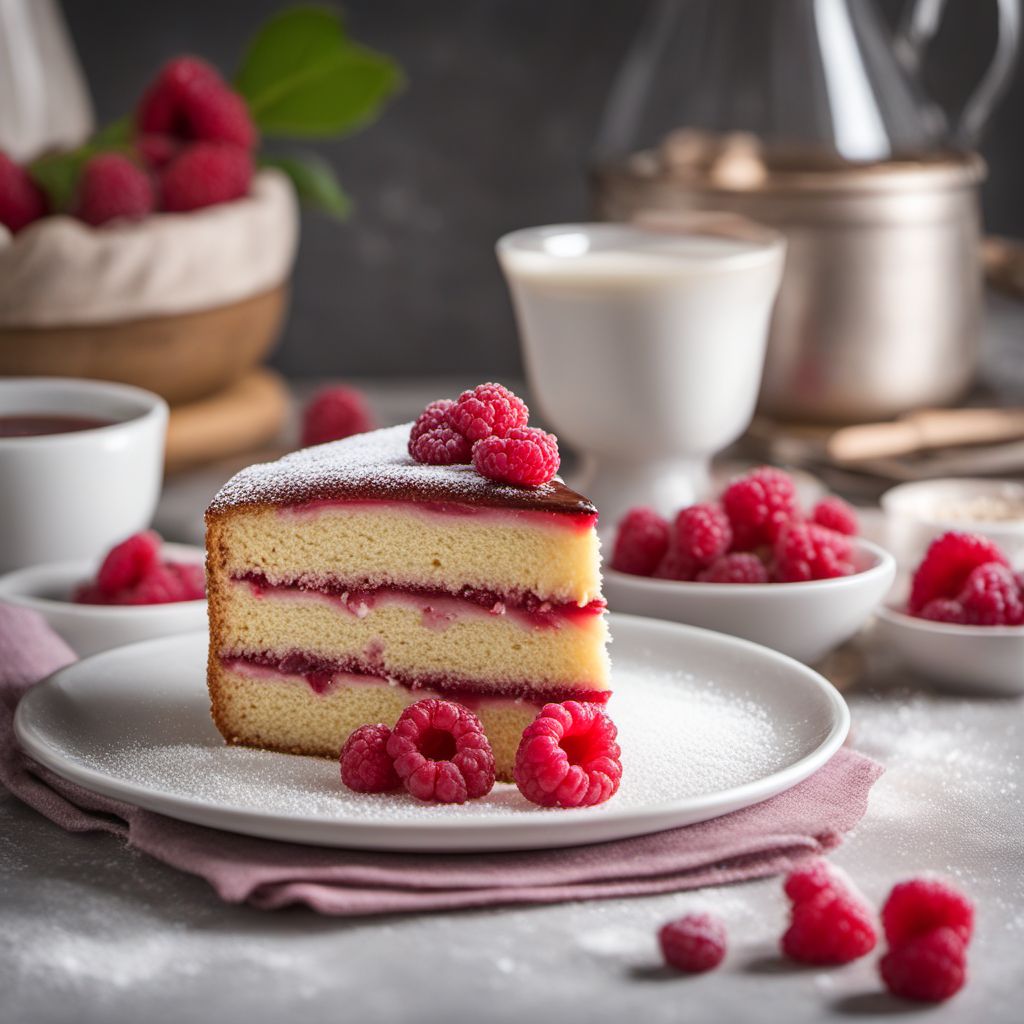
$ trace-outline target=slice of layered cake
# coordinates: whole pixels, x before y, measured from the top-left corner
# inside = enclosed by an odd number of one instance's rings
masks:
[[[405,706],[425,696],[444,696],[478,713],[495,754],[498,776],[508,779],[523,730],[544,703],[569,699],[605,703],[610,692],[595,506],[557,479],[537,487],[519,487],[487,481],[469,465],[423,465],[408,456],[409,424],[295,452],[277,462],[249,467],[227,483],[206,512],[210,624],[209,685],[214,721],[228,742],[299,754],[336,756],[349,733],[365,723],[393,724]]]

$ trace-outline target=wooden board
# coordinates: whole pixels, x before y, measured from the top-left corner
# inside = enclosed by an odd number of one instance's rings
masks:
[[[289,392],[283,378],[275,372],[266,368],[259,368],[248,373],[233,385],[207,398],[172,408],[168,428],[166,452],[166,473],[172,473],[258,448],[265,445],[279,434],[287,418],[290,400]]]

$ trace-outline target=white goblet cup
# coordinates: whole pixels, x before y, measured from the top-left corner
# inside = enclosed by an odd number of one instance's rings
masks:
[[[595,501],[607,530],[632,506],[651,505],[667,516],[707,494],[711,457],[741,436],[752,418],[760,385],[771,311],[781,277],[785,246],[781,235],[732,215],[700,214],[649,225],[569,224],[518,230],[499,239],[496,250],[510,289],[531,390],[542,414],[562,439],[582,454],[582,468],[572,485]]]

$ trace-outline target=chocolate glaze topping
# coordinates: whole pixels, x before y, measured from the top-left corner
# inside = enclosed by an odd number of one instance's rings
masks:
[[[237,509],[271,506],[283,507],[323,501],[370,500],[449,503],[473,506],[585,516],[596,515],[596,506],[557,479],[538,487],[519,487],[492,482],[479,475],[471,465],[435,466],[417,463],[408,455],[407,446],[411,423],[353,436],[336,442],[298,450],[277,461],[249,466],[226,483],[206,510],[209,519]]]

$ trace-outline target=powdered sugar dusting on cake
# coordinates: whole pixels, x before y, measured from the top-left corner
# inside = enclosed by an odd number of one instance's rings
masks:
[[[460,503],[490,507],[584,515],[597,514],[593,504],[565,486],[559,478],[538,487],[517,487],[486,480],[469,465],[437,466],[415,462],[408,454],[407,445],[411,423],[348,437],[337,442],[301,449],[276,461],[249,466],[227,482],[211,503],[207,515],[215,516],[233,509],[265,505],[284,506],[331,500],[382,500]]]

